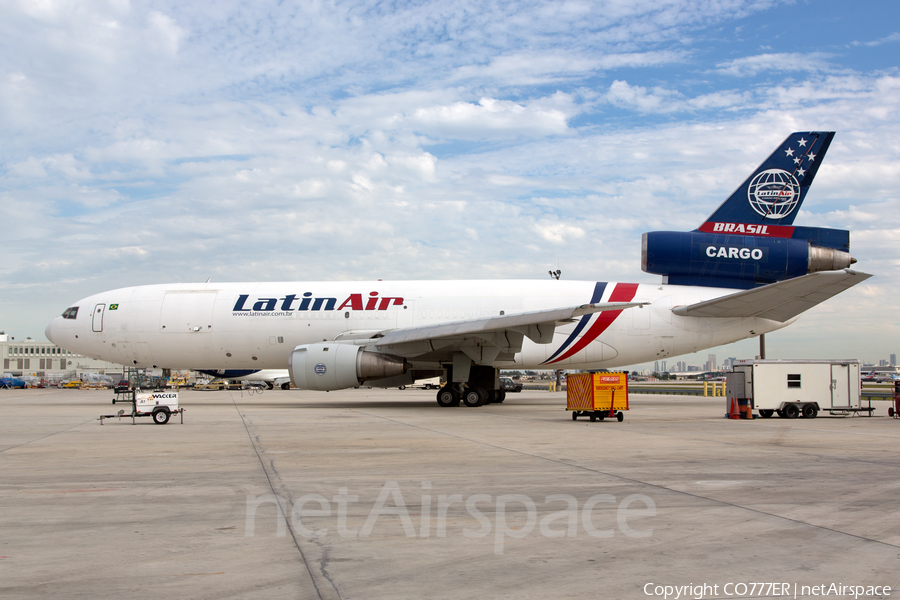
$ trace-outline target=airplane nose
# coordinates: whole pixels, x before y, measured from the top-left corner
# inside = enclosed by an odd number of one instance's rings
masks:
[[[45,337],[50,341],[54,343],[56,343],[53,339],[52,335],[54,322],[52,320],[51,323],[46,327],[45,332]]]

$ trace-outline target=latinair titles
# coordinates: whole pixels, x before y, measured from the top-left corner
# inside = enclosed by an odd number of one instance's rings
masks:
[[[404,306],[404,297],[398,297],[380,296],[378,291],[371,291],[365,299],[363,294],[357,293],[351,294],[339,304],[336,297],[313,297],[313,292],[306,292],[299,296],[295,294],[289,294],[279,298],[257,298],[251,302],[249,294],[240,294],[232,309],[234,314],[276,313],[280,314],[299,311],[328,311],[341,310],[366,311],[385,311],[394,306]]]

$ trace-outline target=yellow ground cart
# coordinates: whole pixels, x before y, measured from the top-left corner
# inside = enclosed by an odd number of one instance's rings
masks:
[[[567,410],[572,412],[572,419],[576,421],[579,416],[589,416],[591,421],[600,420],[614,416],[621,423],[624,419],[624,411],[629,410],[628,397],[627,373],[586,373],[568,374],[567,379]]]

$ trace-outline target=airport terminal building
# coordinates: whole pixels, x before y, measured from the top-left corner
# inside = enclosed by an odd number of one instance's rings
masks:
[[[64,380],[78,378],[85,372],[112,376],[114,381],[121,379],[125,367],[121,365],[91,358],[70,352],[50,342],[37,341],[30,338],[20,341],[11,338],[6,334],[0,331],[0,354],[3,360],[2,374],[15,377],[34,376],[49,380]]]

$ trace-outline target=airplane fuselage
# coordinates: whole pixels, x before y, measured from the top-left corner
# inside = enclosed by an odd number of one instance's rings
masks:
[[[732,294],[732,289],[670,285],[580,281],[474,281],[408,281],[169,284],[123,288],[90,296],[79,301],[74,319],[71,310],[51,321],[46,336],[61,347],[93,357],[131,366],[202,369],[286,369],[294,346],[339,340],[367,339],[384,331],[601,302],[648,302],[647,306],[597,313],[556,327],[551,343],[538,343],[526,338],[521,353],[493,361],[496,368],[553,369],[609,368],[645,362],[701,350],[779,329],[791,323],[758,318],[699,318],[674,315],[671,309]],[[440,366],[413,359],[415,367],[434,368]]]

